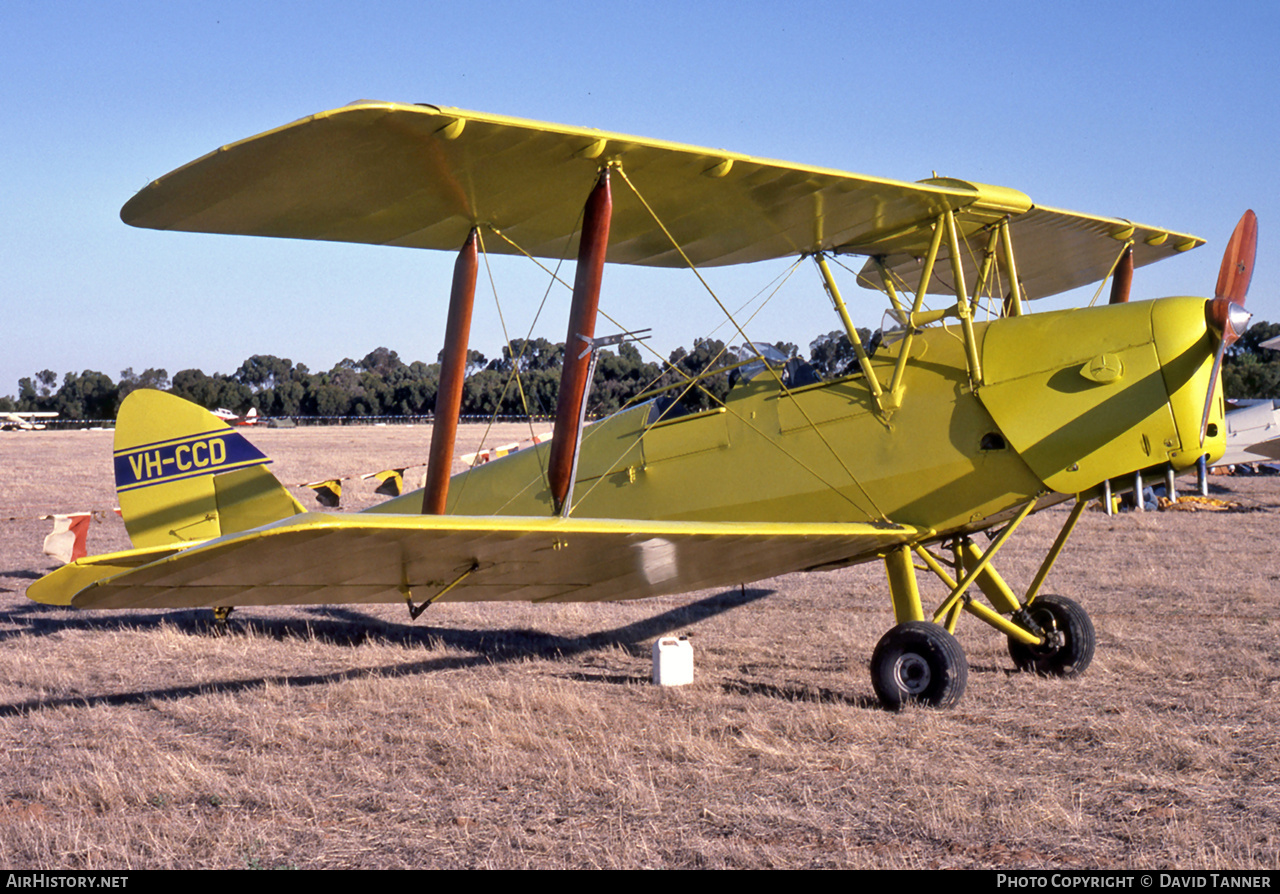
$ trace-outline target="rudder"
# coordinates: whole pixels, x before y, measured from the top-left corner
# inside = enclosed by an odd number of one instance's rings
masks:
[[[114,443],[114,463],[117,494],[128,533],[135,547],[165,546],[209,539],[246,530],[306,511],[264,466],[272,461],[241,434],[199,406],[165,392],[140,388],[127,396],[118,414]]]

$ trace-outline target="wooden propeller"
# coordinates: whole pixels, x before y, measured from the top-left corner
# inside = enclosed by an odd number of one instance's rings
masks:
[[[1202,447],[1206,436],[1209,415],[1226,349],[1240,337],[1247,327],[1251,315],[1243,309],[1253,271],[1257,242],[1257,219],[1253,210],[1247,210],[1239,221],[1225,250],[1215,291],[1215,298],[1206,305],[1206,317],[1209,326],[1219,334],[1219,344],[1215,357],[1201,425],[1200,440]]]

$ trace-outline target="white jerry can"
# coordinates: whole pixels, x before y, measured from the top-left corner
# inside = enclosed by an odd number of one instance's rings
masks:
[[[654,685],[671,686],[687,685],[693,682],[693,648],[687,637],[664,637],[655,641],[653,648],[653,681]]]

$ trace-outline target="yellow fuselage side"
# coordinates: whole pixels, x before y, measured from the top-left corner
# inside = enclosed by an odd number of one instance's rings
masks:
[[[983,385],[972,388],[959,327],[925,329],[911,341],[902,406],[887,416],[879,412],[861,375],[784,391],[769,371],[733,388],[723,408],[662,421],[647,429],[653,405],[635,407],[585,429],[572,512],[576,517],[715,521],[852,522],[890,521],[943,532],[984,528],[1030,498],[1089,492],[1104,480],[1171,463],[1179,470],[1194,464],[1201,452],[1216,456],[1224,449],[1221,401],[1211,415],[1211,437],[1199,448],[1199,423],[1209,379],[1213,344],[1204,322],[1204,299],[1181,298],[1002,319],[973,327],[982,358]],[[542,444],[453,477],[447,512],[459,515],[551,515],[551,500],[544,473],[548,445]],[[882,382],[888,382],[904,341],[878,352],[872,363]],[[414,512],[421,503],[420,491],[375,507],[378,512]]]

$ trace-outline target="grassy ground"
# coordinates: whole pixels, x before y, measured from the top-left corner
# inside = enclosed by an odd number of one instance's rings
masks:
[[[112,508],[109,432],[0,434],[0,864],[16,867],[1017,867],[1274,868],[1280,865],[1280,606],[1276,522],[1280,479],[1214,478],[1215,488],[1251,512],[1087,516],[1045,589],[1074,597],[1089,609],[1098,631],[1099,652],[1085,677],[1068,682],[1013,673],[1003,637],[968,619],[959,632],[971,666],[967,695],[956,710],[888,713],[876,707],[866,669],[871,650],[892,621],[882,568],[782,577],[746,588],[623,605],[440,605],[412,624],[403,608],[241,610],[228,637],[213,637],[207,614],[188,612],[75,612],[28,603],[24,587],[55,564],[40,552],[49,512]],[[288,484],[409,464],[424,458],[427,429],[391,427],[253,432]],[[1027,582],[1065,515],[1055,509],[1031,518],[1001,555],[1000,569],[1016,587]],[[696,683],[674,691],[649,686],[651,643],[664,633],[688,633],[696,651]],[[89,534],[93,553],[127,546],[122,524],[111,516]],[[343,503],[356,509],[376,500],[368,483],[351,481]],[[519,439],[519,427],[492,435],[491,444]]]

